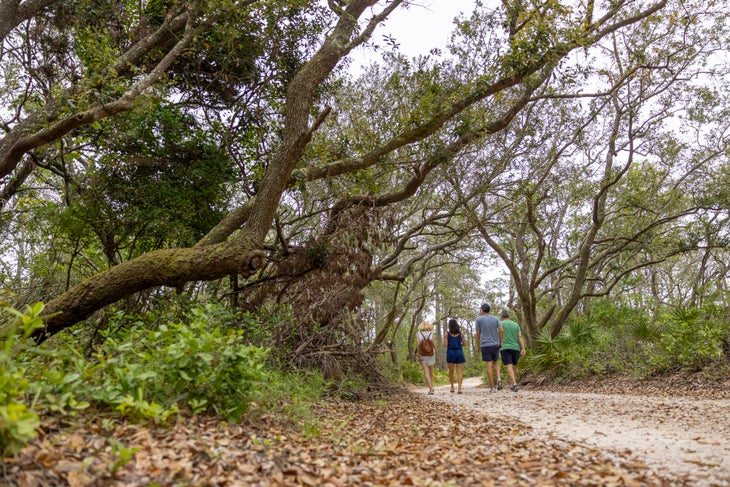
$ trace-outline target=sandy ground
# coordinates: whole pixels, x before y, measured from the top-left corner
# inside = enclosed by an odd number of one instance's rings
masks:
[[[609,455],[630,456],[645,463],[653,471],[674,475],[689,475],[693,486],[730,486],[730,400],[673,396],[669,397],[623,394],[600,394],[553,392],[523,388],[515,393],[507,389],[493,393],[481,386],[481,378],[471,378],[464,381],[464,394],[451,394],[449,385],[437,387],[435,394],[425,397],[451,404],[458,404],[493,416],[496,421],[518,421],[532,426],[529,434],[567,439],[599,447],[606,450]],[[426,388],[417,388],[417,393],[425,394]]]

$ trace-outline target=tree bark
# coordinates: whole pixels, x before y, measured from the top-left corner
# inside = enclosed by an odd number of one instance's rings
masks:
[[[36,330],[33,335],[36,341],[40,342],[71,325],[86,318],[99,309],[132,294],[152,287],[163,286],[177,287],[182,281],[197,280],[201,281],[218,279],[228,275],[239,273],[247,277],[264,265],[266,254],[250,245],[246,248],[227,243],[215,246],[178,249],[166,249],[150,252],[130,261],[125,262],[91,278],[48,303],[43,312],[45,328]]]

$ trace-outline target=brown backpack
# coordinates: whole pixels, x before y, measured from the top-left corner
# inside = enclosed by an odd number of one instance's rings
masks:
[[[418,352],[420,356],[425,357],[434,356],[434,344],[432,340],[431,336],[422,335],[422,339],[418,346]]]

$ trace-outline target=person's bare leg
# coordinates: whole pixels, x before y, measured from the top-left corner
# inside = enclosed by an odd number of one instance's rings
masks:
[[[429,371],[429,367],[424,361],[420,361],[423,369],[425,382],[430,392],[432,389],[432,382],[430,378]]]
[[[501,374],[500,363],[499,359],[495,361],[494,362],[494,369],[495,381],[498,386],[501,387]]]
[[[514,386],[516,384],[516,380],[515,367],[513,364],[509,364],[506,366],[510,381],[510,386]]]
[[[434,391],[434,386],[433,388],[434,380],[434,368],[433,364],[428,366],[429,374],[430,388],[430,392],[433,393]]]
[[[450,392],[454,393],[454,384],[455,380],[454,375],[454,365],[456,365],[452,363],[448,363],[449,376],[450,384],[451,387]],[[461,387],[459,384],[459,388]]]
[[[490,389],[495,387],[494,386],[493,367],[491,360],[484,363],[486,363],[486,371]]]
[[[457,364],[456,367],[457,376],[458,388],[458,392],[462,394],[463,373],[463,368],[464,364]],[[452,384],[452,392],[453,390],[453,382]]]

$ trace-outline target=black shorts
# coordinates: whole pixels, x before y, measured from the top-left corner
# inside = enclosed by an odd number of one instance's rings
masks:
[[[499,355],[499,345],[494,345],[492,346],[482,346],[481,349],[482,360],[488,362],[494,362],[498,361]]]
[[[518,361],[520,357],[520,351],[511,349],[501,349],[500,353],[503,365],[517,365]]]

